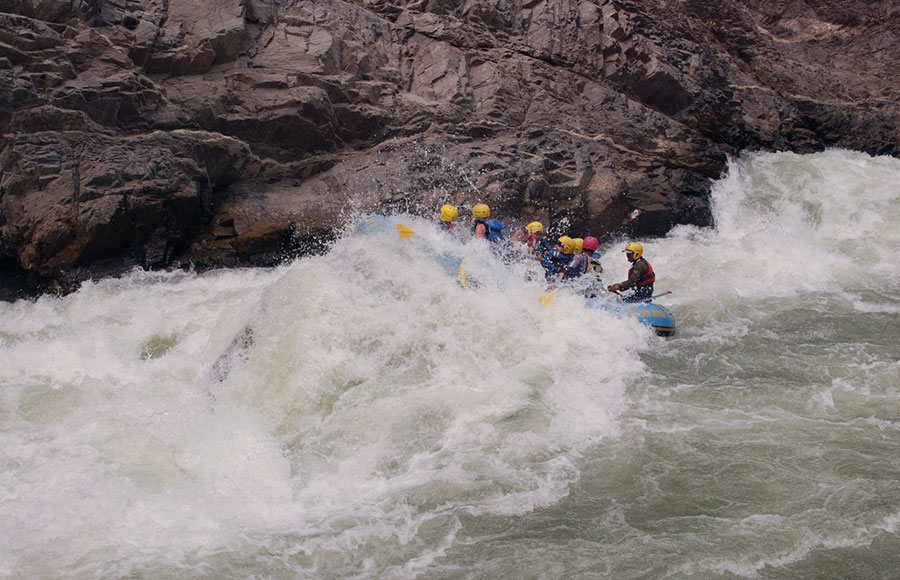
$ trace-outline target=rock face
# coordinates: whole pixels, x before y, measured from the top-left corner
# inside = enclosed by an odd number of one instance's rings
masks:
[[[32,284],[73,282],[131,267],[263,265],[319,248],[350,211],[405,211],[434,215],[440,203],[488,203],[507,223],[538,219],[553,228],[603,237],[615,234],[660,235],[678,223],[710,225],[709,187],[722,172],[728,156],[755,149],[807,152],[842,146],[877,154],[900,155],[900,77],[893,71],[900,39],[900,10],[894,0],[827,0],[816,2],[765,0],[273,0],[0,0],[0,272],[25,274]]]

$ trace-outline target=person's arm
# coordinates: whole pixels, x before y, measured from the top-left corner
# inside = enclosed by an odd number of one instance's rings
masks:
[[[618,285],[620,290],[626,290],[636,286],[640,280],[649,270],[649,268],[646,261],[642,260],[638,260],[634,264],[629,273],[628,279]]]

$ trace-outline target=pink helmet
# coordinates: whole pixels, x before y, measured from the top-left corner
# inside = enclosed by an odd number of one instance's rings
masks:
[[[594,236],[589,236],[584,238],[582,246],[583,250],[588,250],[594,253],[598,249],[599,245],[599,241]]]

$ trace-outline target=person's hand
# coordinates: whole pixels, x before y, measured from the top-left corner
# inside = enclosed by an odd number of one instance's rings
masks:
[[[607,287],[607,290],[611,292],[618,292],[620,288],[619,284],[612,284]]]

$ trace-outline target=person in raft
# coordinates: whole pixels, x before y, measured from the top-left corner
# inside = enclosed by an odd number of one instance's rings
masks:
[[[513,243],[513,242],[525,245],[528,241],[525,239],[526,231],[524,227],[516,227],[510,237],[510,242]]]
[[[603,272],[602,265],[600,261],[600,256],[597,250],[599,247],[599,241],[596,237],[590,236],[584,237],[583,245],[583,249],[588,255],[588,262],[587,273],[592,272],[598,275]]]
[[[546,272],[545,276],[548,282],[552,283],[559,279],[572,258],[574,253],[574,242],[572,238],[564,234],[558,238],[554,249],[547,255],[545,260],[541,260]]]
[[[472,208],[473,218],[471,233],[475,239],[485,239],[491,242],[498,242],[504,240],[502,231],[505,225],[497,220],[490,219],[490,207],[485,204],[477,204]]]
[[[446,231],[453,230],[455,227],[454,221],[458,218],[459,212],[455,206],[448,204],[444,204],[440,209],[440,219],[442,227],[442,230]]]
[[[655,274],[651,265],[643,256],[643,245],[636,242],[627,242],[624,251],[628,260],[631,264],[627,280],[607,287],[610,292],[617,292],[634,288],[634,293],[624,298],[625,302],[640,302],[652,297],[655,278]]]
[[[536,260],[541,261],[548,254],[553,251],[546,237],[542,223],[537,221],[532,221],[526,225],[526,233],[523,239],[526,241],[529,253],[535,256]]]
[[[574,250],[574,254],[569,262],[558,275],[560,279],[564,278],[567,279],[579,277],[590,271],[591,265],[591,260],[594,253],[599,246],[598,240],[593,237],[589,236],[586,238],[573,240]]]

